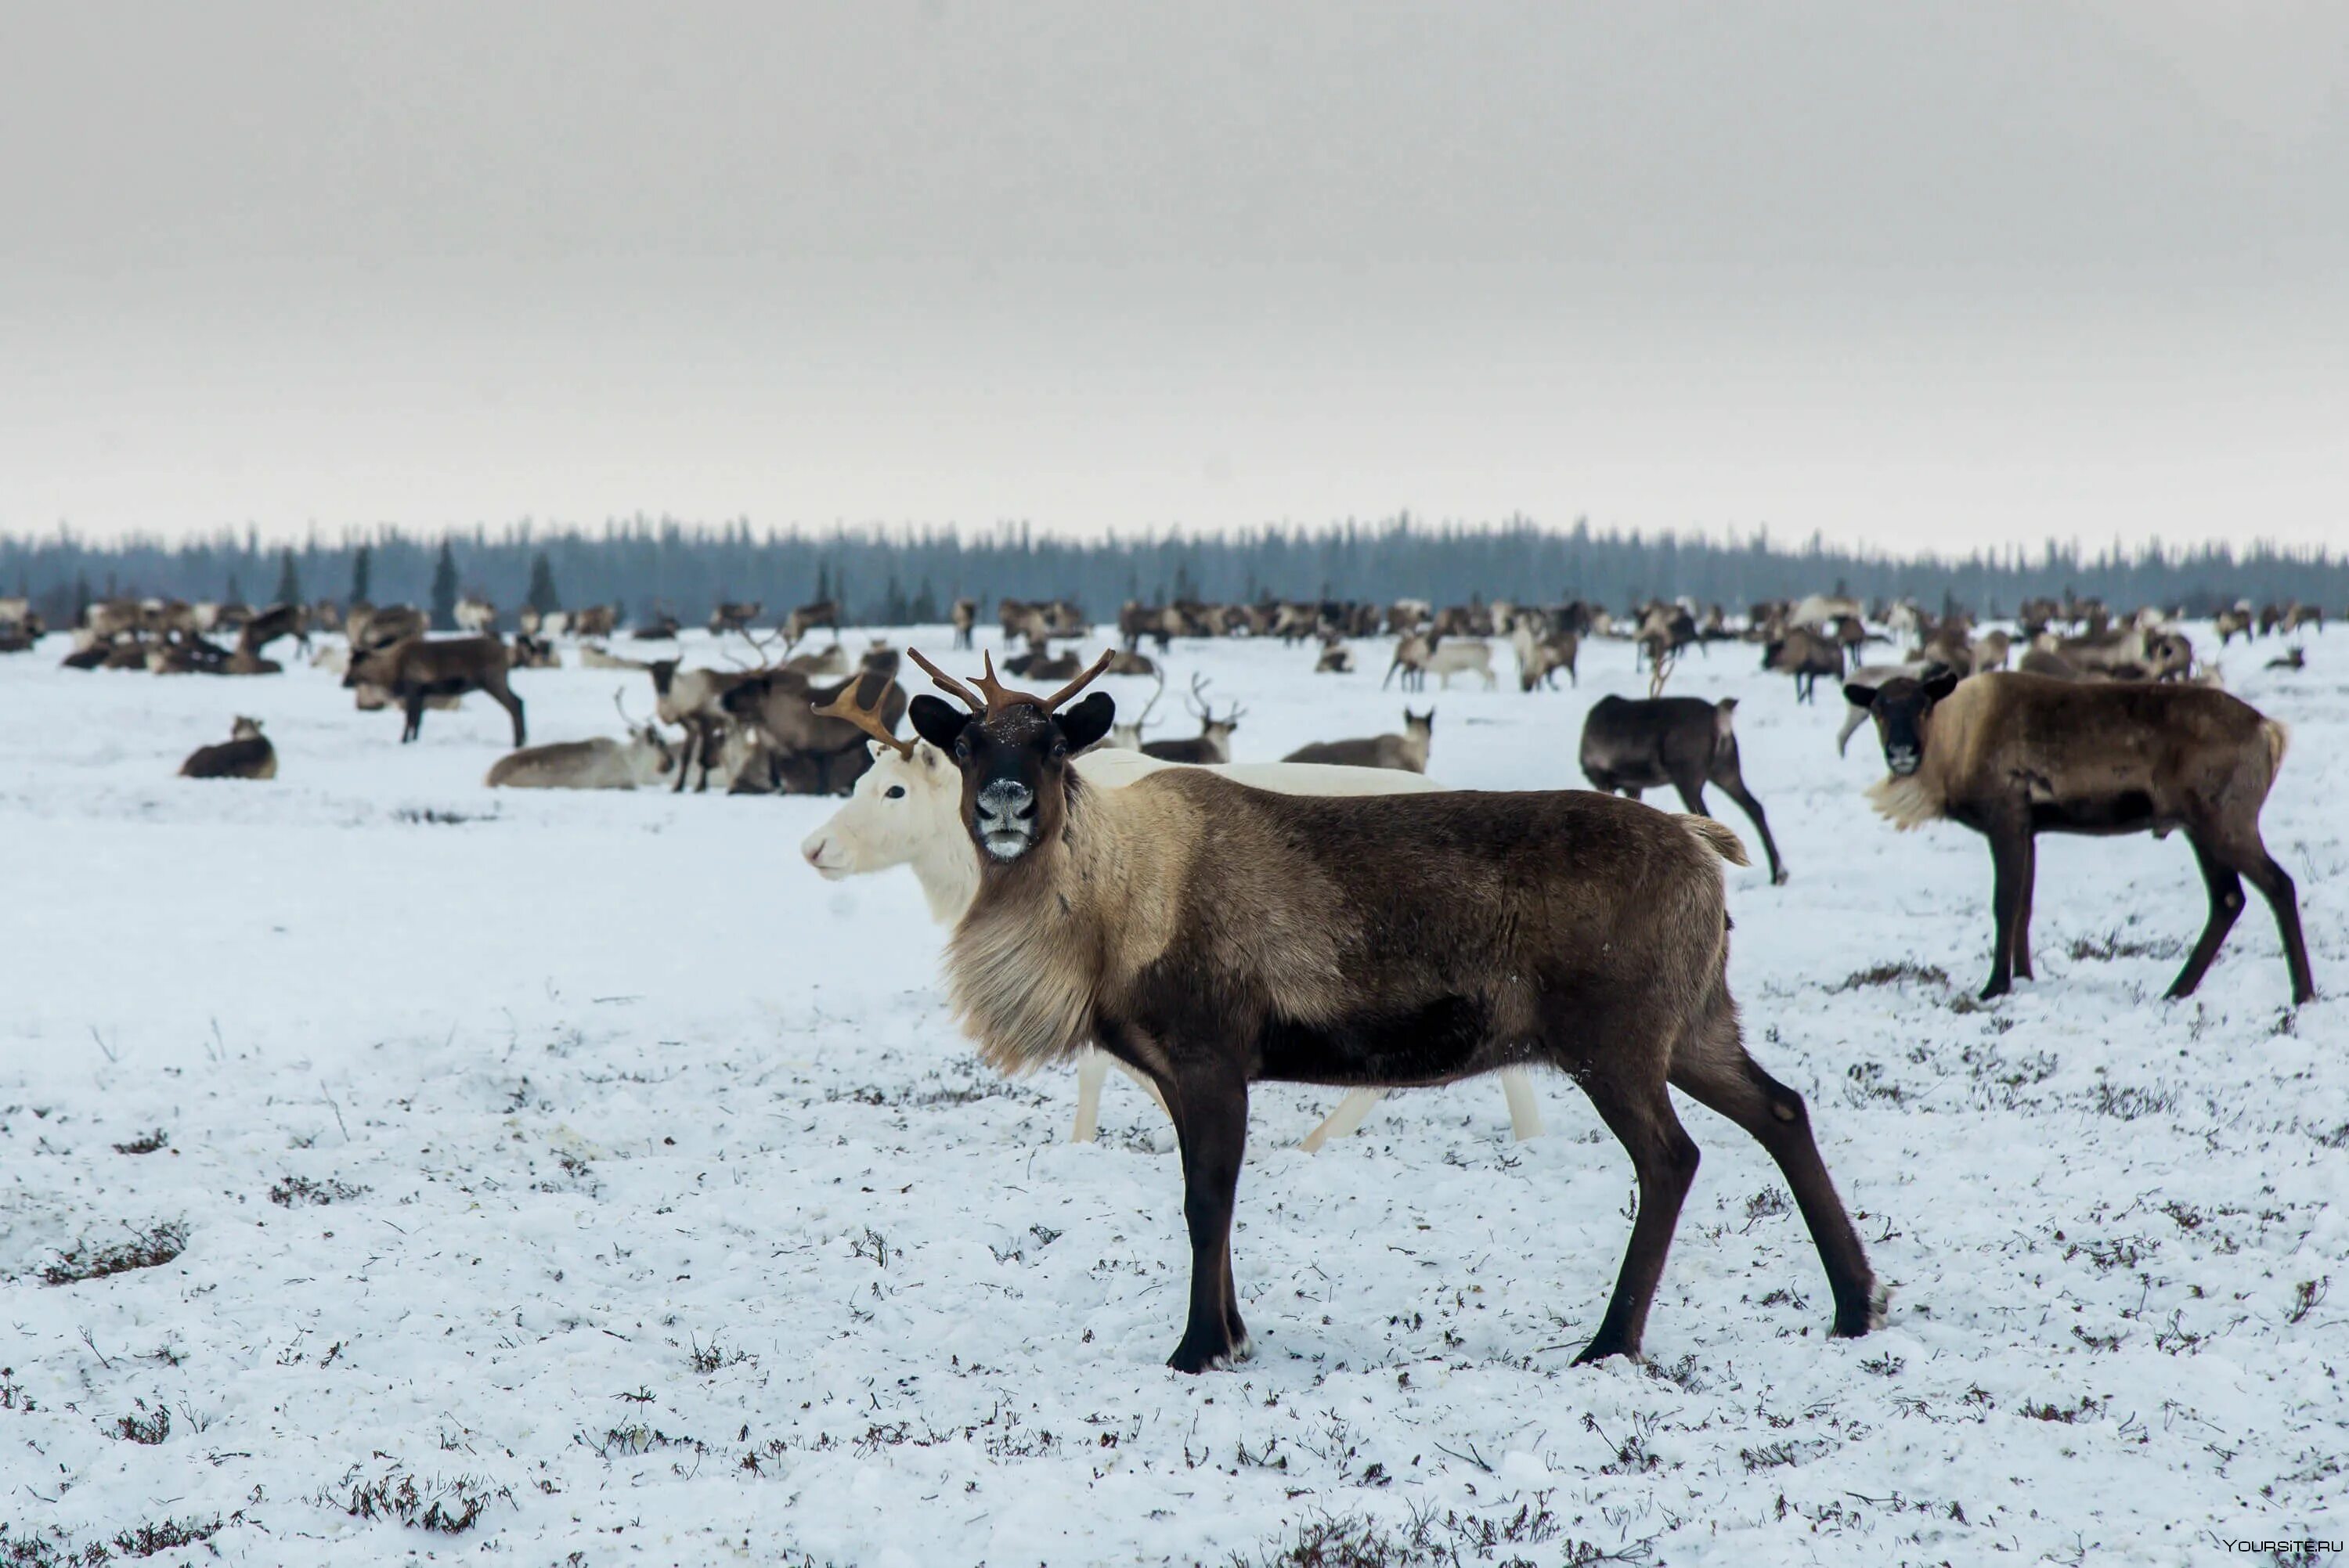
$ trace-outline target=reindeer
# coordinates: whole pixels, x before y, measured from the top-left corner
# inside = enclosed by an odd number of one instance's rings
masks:
[[[1066,680],[1078,673],[1085,666],[1074,648],[1057,655],[1050,653],[1049,645],[1036,644],[1024,653],[1007,659],[1005,665],[1006,672],[1038,680]]]
[[[1230,738],[1246,709],[1236,705],[1226,717],[1216,718],[1205,696],[1206,683],[1195,674],[1185,707],[1201,720],[1202,730],[1198,738],[1149,742],[1138,748],[1144,755],[1173,762],[1198,764],[1228,764],[1231,760]]]
[[[1838,645],[1798,625],[1788,628],[1784,636],[1766,645],[1762,669],[1793,674],[1799,703],[1814,700],[1816,681],[1823,676],[1841,679],[1845,667],[1843,650]]]
[[[1154,691],[1148,702],[1132,721],[1117,723],[1104,741],[1096,744],[1142,754],[1144,734],[1151,714],[1163,697],[1164,687],[1164,676],[1154,670]]]
[[[854,717],[873,738],[871,769],[858,780],[850,801],[802,842],[802,854],[821,875],[832,880],[911,865],[934,919],[944,924],[958,920],[977,893],[980,872],[978,854],[960,820],[961,779],[951,762],[926,740],[903,740],[868,711]],[[1329,796],[1432,792],[1446,788],[1414,773],[1281,763],[1208,767],[1205,769],[1252,788],[1288,794]],[[1178,767],[1124,749],[1104,756],[1098,741],[1077,759],[1075,768],[1089,787],[1115,789],[1165,768]],[[1092,1141],[1097,1130],[1102,1089],[1113,1057],[1091,1048],[1079,1057],[1079,1097],[1070,1141]],[[1382,1089],[1356,1088],[1299,1144],[1309,1154],[1357,1130],[1382,1097]],[[1543,1131],[1537,1099],[1524,1071],[1508,1068],[1500,1074],[1515,1140],[1536,1138]],[[1148,1078],[1119,1062],[1154,1099],[1158,1092]]]
[[[1312,798],[1273,795],[1189,769],[1164,769],[1117,791],[1084,789],[1068,758],[1111,727],[1115,707],[1102,693],[1062,711],[1091,674],[1043,698],[1005,689],[988,671],[977,693],[914,656],[968,712],[925,695],[908,709],[916,731],[957,761],[965,827],[982,852],[980,887],[947,948],[949,992],[985,1059],[1005,1070],[1029,1070],[1094,1042],[1154,1078],[1177,1125],[1193,1258],[1188,1322],[1168,1365],[1189,1374],[1231,1365],[1249,1353],[1231,1272],[1230,1231],[1254,1079],[1379,1087],[1450,1082],[1520,1063],[1548,1062],[1571,1075],[1628,1150],[1640,1181],[1639,1212],[1612,1298],[1580,1361],[1636,1354],[1698,1154],[1674,1111],[1669,1085],[1742,1125],[1775,1159],[1807,1222],[1836,1297],[1835,1332],[1860,1336],[1880,1324],[1882,1302],[1862,1246],[1814,1144],[1801,1096],[1771,1078],[1744,1051],[1726,980],[1727,922],[1720,860],[1744,860],[1735,834],[1720,824],[1586,792]]]
[[[950,613],[950,621],[953,633],[953,647],[957,651],[972,648],[978,606],[977,600],[968,597],[957,597],[953,603]]]
[[[2220,635],[2222,650],[2236,635],[2241,635],[2248,645],[2253,638],[2253,618],[2248,604],[2240,603],[2235,606],[2220,611],[2215,619],[2215,628]]]
[[[181,778],[271,780],[276,777],[276,759],[272,743],[263,734],[261,720],[240,716],[234,719],[229,742],[202,747],[186,758],[178,773]]]
[[[1537,624],[1533,613],[1520,613],[1511,635],[1517,660],[1521,692],[1531,693],[1537,685],[1554,690],[1554,672],[1562,666],[1568,672],[1570,684],[1579,686],[1576,667],[1579,638],[1572,629],[1544,630]]]
[[[1323,636],[1314,673],[1352,674],[1356,666],[1353,654],[1340,634],[1333,632]]]
[[[1702,791],[1709,781],[1735,801],[1749,818],[1762,840],[1774,886],[1788,880],[1762,807],[1744,784],[1733,726],[1736,699],[1710,703],[1686,696],[1640,701],[1611,695],[1601,698],[1588,713],[1579,743],[1579,765],[1594,789],[1640,799],[1644,789],[1672,785],[1689,812],[1708,815]]]
[[[1958,821],[1988,838],[1993,859],[1995,932],[1992,971],[1982,998],[2007,993],[2013,976],[2033,977],[2029,939],[2037,835],[2047,832],[2097,834],[2184,831],[2194,850],[2210,898],[2209,922],[2167,995],[2174,999],[2193,994],[2242,908],[2241,878],[2248,877],[2269,902],[2281,933],[2295,1006],[2313,999],[2314,989],[2292,880],[2263,846],[2258,816],[2287,749],[2286,729],[2239,699],[2210,687],[2127,683],[2069,683],[2025,674],[1992,673],[1964,680],[1946,673],[1846,689],[1847,700],[1870,707],[1890,772],[1869,791],[1878,810],[1904,830],[1942,817]]]
[[[747,632],[753,621],[763,612],[763,603],[759,601],[746,602],[719,601],[714,606],[708,623],[708,630],[714,638],[730,632]]]
[[[524,632],[517,631],[510,648],[510,667],[520,669],[554,669],[562,667],[561,654],[553,643],[533,636]]]
[[[756,678],[761,671],[730,672],[706,668],[680,670],[678,659],[651,661],[645,665],[656,693],[656,716],[659,723],[682,728],[685,733],[671,793],[682,792],[688,773],[698,757],[701,771],[695,793],[706,792],[711,769],[717,764],[728,721],[721,701],[730,687]]]
[[[630,717],[617,690],[613,696],[628,738],[622,741],[607,737],[523,748],[497,760],[483,780],[487,787],[589,789],[631,789],[653,787],[676,766],[675,752],[654,724],[638,725]]]
[[[828,599],[798,606],[790,614],[784,627],[786,646],[795,645],[810,632],[819,626],[830,628],[833,634],[833,641],[838,642],[840,627],[838,603],[834,600]]]
[[[457,697],[469,691],[481,690],[505,709],[512,719],[514,747],[525,744],[523,705],[509,686],[507,650],[495,637],[463,637],[439,639],[413,636],[386,648],[355,654],[342,680],[346,690],[370,685],[380,688],[405,709],[402,744],[418,739],[423,710],[430,697]]]
[[[788,793],[843,793],[871,765],[864,738],[870,732],[857,716],[870,713],[892,733],[904,714],[907,696],[888,674],[863,673],[833,687],[816,687],[795,671],[778,669],[756,674],[732,685],[719,698],[722,708],[746,728],[767,753],[769,782]],[[874,694],[873,703],[860,705],[859,699],[866,691]]]
[[[468,593],[459,598],[452,610],[453,620],[461,631],[477,635],[495,635],[500,614],[495,605],[480,595]]]
[[[346,619],[346,634],[353,654],[382,650],[400,642],[424,636],[429,629],[428,618],[417,608],[404,604],[378,607],[362,603],[352,606]]]
[[[1400,639],[1387,676],[1381,681],[1381,691],[1399,671],[1402,673],[1402,689],[1409,691],[1423,690],[1426,676],[1432,672],[1439,676],[1441,689],[1448,689],[1451,676],[1473,670],[1480,674],[1485,689],[1493,689],[1496,683],[1491,665],[1490,646],[1479,638],[1445,638],[1439,633],[1411,632]]]
[[[574,636],[584,638],[609,638],[616,630],[620,618],[620,608],[616,603],[585,606],[571,617],[569,630]]]
[[[1921,679],[1930,674],[1949,667],[1938,661],[1920,659],[1899,663],[1859,666],[1849,673],[1847,691],[1853,686],[1872,690],[1896,678]],[[1863,705],[1854,704],[1847,697],[1846,714],[1837,736],[1838,758],[1847,756],[1849,738],[1869,720],[1868,709]]]
[[[1283,761],[1288,764],[1314,764],[1397,770],[1424,775],[1427,767],[1434,714],[1433,707],[1423,716],[1405,708],[1403,734],[1386,734],[1366,738],[1309,744],[1289,754]]]

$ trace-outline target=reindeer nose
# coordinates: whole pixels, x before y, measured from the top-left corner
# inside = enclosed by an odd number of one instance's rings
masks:
[[[977,801],[978,813],[982,824],[1007,827],[1033,819],[1037,811],[1034,792],[1025,784],[1016,780],[999,779],[987,785],[979,791]]]
[[[827,844],[823,837],[812,837],[802,842],[802,851],[803,857],[811,866],[820,866],[823,852]]]

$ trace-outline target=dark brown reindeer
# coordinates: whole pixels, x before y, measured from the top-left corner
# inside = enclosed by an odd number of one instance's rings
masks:
[[[263,733],[261,720],[238,716],[233,722],[230,741],[199,748],[185,759],[178,776],[192,779],[273,779],[276,775],[276,760],[273,745]]]
[[[839,606],[835,600],[829,599],[801,605],[792,611],[783,625],[786,646],[794,645],[814,629],[820,626],[832,629],[836,642],[839,634]]]
[[[730,686],[719,698],[720,706],[732,719],[748,727],[768,758],[769,780],[781,793],[844,794],[871,765],[871,756],[864,743],[875,723],[893,735],[906,708],[907,695],[890,674],[867,670],[832,686],[817,686],[797,671],[776,669],[756,674]]]
[[[504,707],[512,721],[512,743],[517,748],[526,744],[523,705],[508,683],[508,653],[502,643],[492,635],[436,639],[416,636],[371,652],[354,652],[342,684],[347,688],[372,686],[388,693],[406,713],[401,743],[413,741],[419,736],[421,715],[429,698],[456,696],[477,689]]]
[[[1595,789],[1640,799],[1643,789],[1671,785],[1689,811],[1708,815],[1702,791],[1709,781],[1736,802],[1752,821],[1761,837],[1774,885],[1788,880],[1760,802],[1750,793],[1743,779],[1738,748],[1733,727],[1736,699],[1710,703],[1691,696],[1636,700],[1610,695],[1598,701],[1588,712],[1579,744],[1580,768]]]
[[[1314,799],[1258,792],[1195,769],[1164,769],[1113,791],[1084,788],[1069,758],[1111,728],[1115,707],[1104,693],[1068,707],[1099,666],[1044,699],[1004,688],[988,668],[976,693],[912,655],[968,713],[924,694],[909,707],[914,729],[953,758],[962,779],[961,819],[980,854],[981,885],[953,934],[947,961],[954,1006],[988,1060],[1007,1072],[1034,1068],[1096,1041],[1154,1082],[1176,1124],[1193,1263],[1186,1327],[1168,1364],[1186,1373],[1229,1366],[1250,1350],[1234,1288],[1229,1238],[1253,1080],[1371,1087],[1439,1085],[1524,1062],[1547,1062],[1571,1075],[1628,1150],[1639,1177],[1639,1210],[1614,1294],[1580,1360],[1635,1354],[1699,1155],[1672,1106],[1671,1086],[1742,1125],[1775,1160],[1805,1214],[1836,1296],[1835,1333],[1859,1336],[1880,1323],[1881,1299],[1864,1252],[1814,1143],[1802,1098],[1773,1079],[1746,1054],[1726,980],[1727,923],[1720,860],[1744,861],[1735,835],[1723,825],[1593,793],[1446,793]]]
[[[2033,977],[2029,942],[2037,833],[2185,833],[2196,854],[2210,900],[2207,925],[2167,995],[2173,999],[2193,994],[2244,905],[2240,879],[2249,878],[2269,902],[2279,925],[2295,1005],[2312,1000],[2314,989],[2292,879],[2265,850],[2259,814],[2286,751],[2284,727],[2221,690],[2196,686],[2064,681],[2029,674],[1988,673],[1961,682],[1947,671],[1920,680],[1896,679],[1876,688],[1847,686],[1847,700],[1871,709],[1891,774],[1869,790],[1878,810],[1904,830],[1941,817],[1959,821],[1988,838],[1994,861],[1994,951],[1984,998],[2007,993],[2013,976]]]

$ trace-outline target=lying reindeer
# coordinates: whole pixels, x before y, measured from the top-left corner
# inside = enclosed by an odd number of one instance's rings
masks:
[[[1869,790],[1878,810],[1904,830],[1945,817],[1986,836],[1993,856],[1995,930],[1992,972],[1982,996],[2004,995],[2015,975],[2033,977],[2029,937],[2038,833],[2107,834],[2183,830],[2196,852],[2210,901],[2207,925],[2167,995],[2174,999],[2193,994],[2242,908],[2241,878],[2248,877],[2269,902],[2280,929],[2295,1005],[2312,1000],[2314,989],[2292,879],[2263,846],[2258,818],[2287,748],[2285,727],[2225,692],[2198,686],[2066,682],[2027,674],[1990,673],[1964,681],[1945,671],[1920,681],[1900,677],[1876,688],[1847,686],[1847,700],[1868,707],[1876,721],[1890,774]]]
[[[1231,760],[1231,738],[1246,710],[1237,704],[1226,717],[1217,717],[1205,696],[1206,682],[1195,675],[1185,706],[1202,723],[1201,734],[1195,738],[1146,742],[1138,748],[1144,755],[1167,761],[1195,764],[1228,764]]]
[[[1309,744],[1285,757],[1285,763],[1331,765],[1398,770],[1419,774],[1426,773],[1434,713],[1433,707],[1425,715],[1414,714],[1406,707],[1404,734],[1387,734],[1366,738]]]
[[[636,724],[629,716],[617,691],[613,698],[628,734],[624,741],[607,737],[523,748],[497,760],[483,779],[487,787],[589,789],[628,789],[655,787],[676,765],[675,752],[655,724]]]
[[[201,748],[185,758],[178,776],[192,779],[273,779],[276,775],[276,761],[273,745],[263,734],[261,721],[241,716],[234,719],[230,741]]]

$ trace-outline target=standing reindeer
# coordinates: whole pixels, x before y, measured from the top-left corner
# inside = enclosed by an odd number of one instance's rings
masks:
[[[1900,676],[1876,687],[1847,686],[1847,701],[1870,709],[1882,742],[1889,775],[1869,790],[1878,810],[1903,830],[1947,817],[1986,837],[1993,857],[1995,934],[1986,999],[2008,992],[2013,976],[2033,977],[2029,936],[2038,833],[2107,834],[2182,830],[2193,848],[2209,895],[2209,922],[2167,996],[2192,995],[2244,905],[2240,879],[2248,877],[2270,903],[2280,931],[2295,1006],[2313,999],[2314,987],[2292,879],[2263,845],[2258,818],[2288,746],[2285,727],[2223,691],[2197,686],[2074,682],[2020,673],[1988,673],[1961,681],[1946,669],[1918,680]]]
[[[1003,687],[988,667],[976,692],[911,655],[967,712],[924,694],[908,709],[915,730],[953,759],[962,779],[962,821],[981,853],[980,886],[947,948],[953,1006],[988,1062],[1011,1072],[1066,1058],[1092,1040],[1154,1081],[1176,1125],[1193,1261],[1186,1325],[1168,1365],[1189,1374],[1233,1365],[1251,1348],[1237,1302],[1229,1241],[1253,1080],[1377,1087],[1447,1083],[1520,1063],[1548,1063],[1570,1074],[1630,1154],[1640,1182],[1637,1218],[1612,1297],[1578,1361],[1636,1354],[1699,1152],[1679,1122],[1671,1087],[1737,1122],[1778,1162],[1818,1248],[1835,1299],[1834,1332],[1858,1336],[1881,1324],[1882,1300],[1858,1237],[1816,1150],[1801,1096],[1773,1079],[1745,1052],[1726,977],[1728,926],[1720,861],[1744,861],[1736,836],[1720,824],[1594,793],[1452,793],[1324,799],[1269,795],[1195,769],[1171,769],[1107,792],[1077,782],[1070,758],[1111,728],[1115,707],[1102,693],[1068,707],[1097,670],[1041,698]]]

